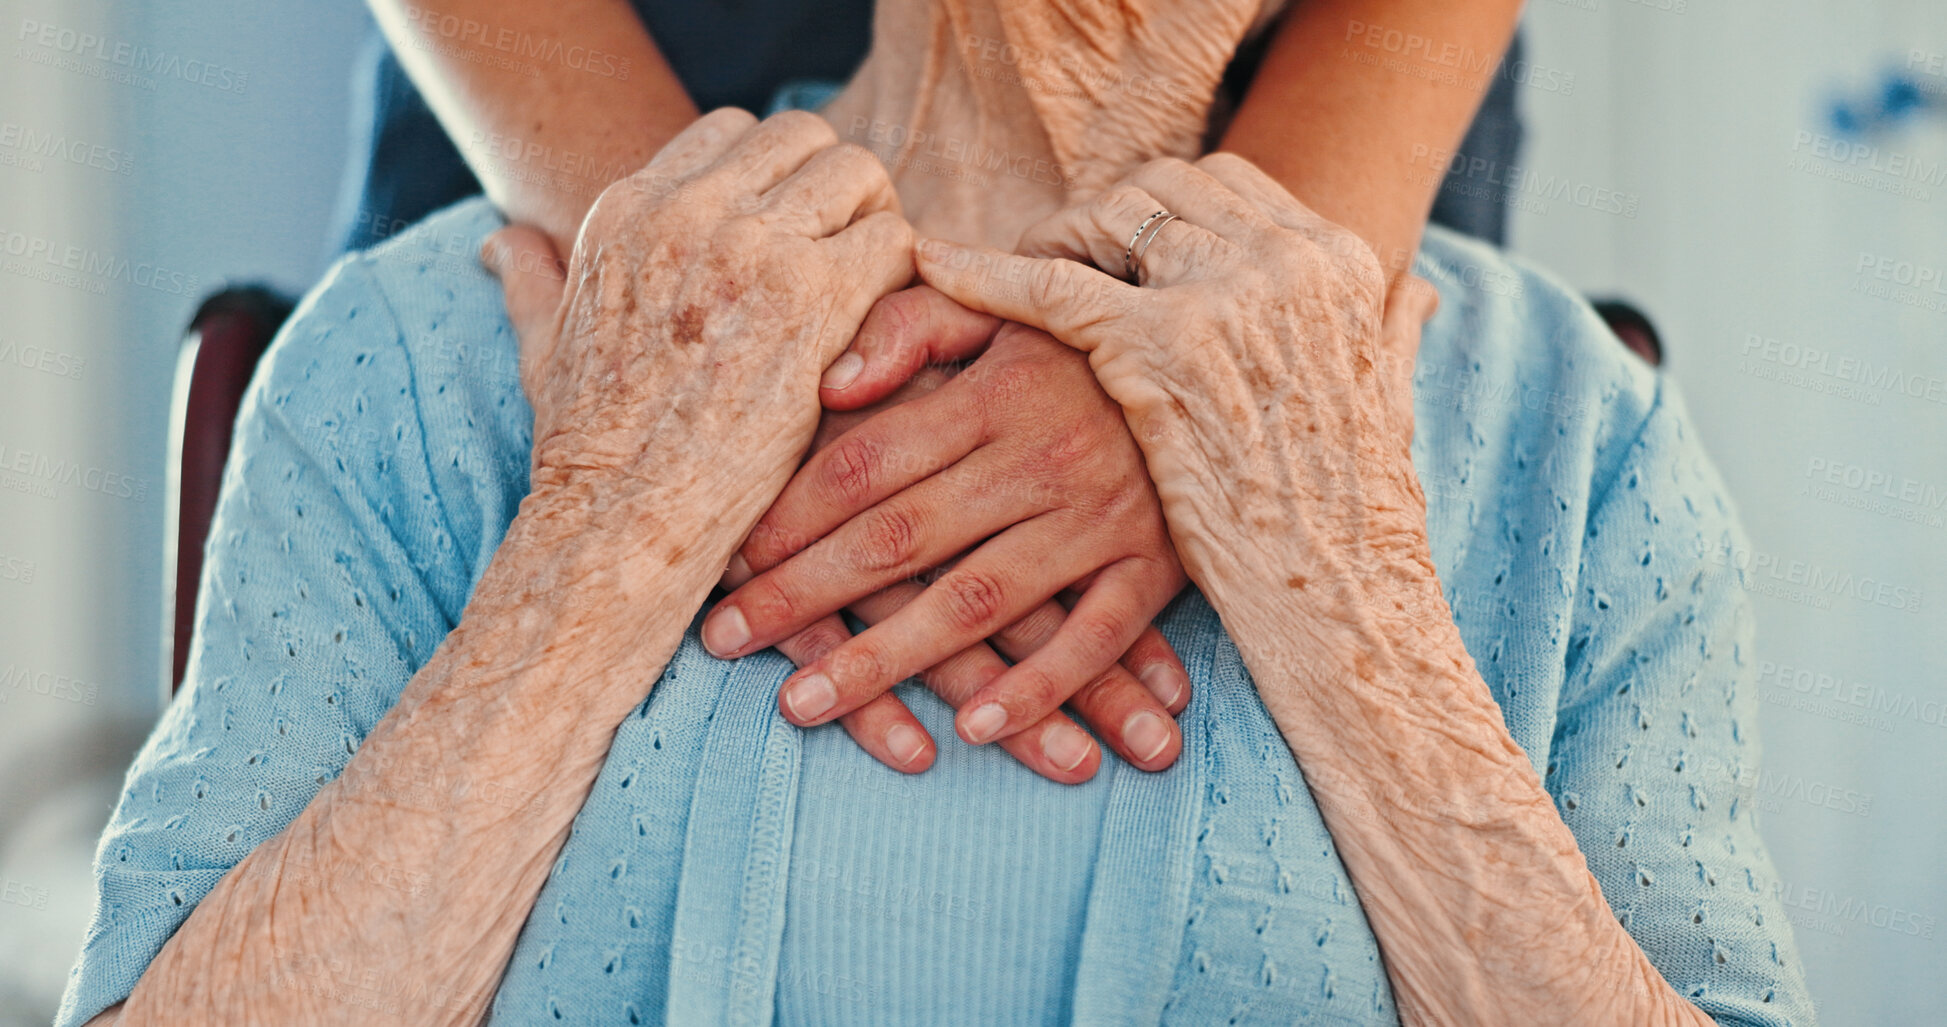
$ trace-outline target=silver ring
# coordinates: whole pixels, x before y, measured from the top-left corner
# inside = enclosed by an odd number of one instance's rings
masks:
[[[1126,263],[1133,267],[1132,277],[1138,286],[1142,286],[1142,259],[1147,250],[1168,223],[1177,219],[1177,215],[1165,212],[1165,216],[1161,218],[1141,241],[1139,247],[1134,248],[1133,259],[1126,259]]]
[[[1176,216],[1165,210],[1159,210],[1143,221],[1138,227],[1125,250],[1125,277],[1132,280],[1137,278],[1138,270],[1136,262],[1138,258],[1135,248],[1145,231],[1159,218],[1169,219]]]

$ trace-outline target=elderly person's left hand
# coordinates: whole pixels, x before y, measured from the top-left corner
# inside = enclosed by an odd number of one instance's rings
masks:
[[[1426,282],[1409,277],[1388,301],[1386,272],[1361,238],[1313,213],[1257,168],[1227,153],[1197,162],[1155,161],[1087,204],[1068,208],[1030,230],[1018,247],[1025,256],[1071,258],[1038,264],[1054,296],[1098,296],[1088,307],[1055,301],[1044,305],[1052,314],[1069,308],[1088,320],[1050,330],[1088,351],[1100,382],[1120,404],[1146,454],[1181,556],[1195,579],[1274,577],[1296,568],[1307,581],[1357,583],[1375,567],[1403,569],[1402,556],[1433,574],[1424,531],[1425,505],[1411,461],[1411,369],[1421,327],[1438,298]],[[1141,261],[1137,290],[1095,278],[1087,287],[1059,281],[1063,271],[1088,272],[1077,260],[1120,269],[1132,251]],[[1124,234],[1166,209],[1135,244]]]
[[[1707,1024],[1710,1018],[1672,989],[1611,912],[1576,843],[1464,647],[1431,558],[1423,498],[1411,458],[1410,369],[1420,323],[1432,310],[1430,289],[1410,278],[1387,299],[1380,265],[1360,239],[1317,216],[1241,158],[1220,154],[1198,162],[1152,161],[1120,185],[1029,230],[1021,247],[1044,258],[930,243],[920,247],[920,272],[928,283],[971,307],[1040,327],[1089,354],[1099,381],[1122,408],[1142,448],[1184,567],[1216,608],[1307,780],[1379,942],[1404,1023]],[[1120,282],[1083,263],[1121,269],[1130,253],[1145,289]]]
[[[1359,238],[1315,215],[1251,165],[1228,154],[1198,162],[1152,161],[1127,181],[1030,229],[1017,257],[934,244],[921,247],[922,272],[931,284],[970,306],[1041,327],[1089,354],[1098,379],[1120,406],[1143,451],[1185,570],[1217,603],[1227,588],[1259,597],[1292,592],[1288,613],[1333,621],[1357,607],[1393,611],[1393,590],[1439,592],[1424,527],[1424,503],[1411,462],[1410,370],[1420,324],[1431,311],[1435,293],[1423,281],[1407,280],[1388,307],[1381,266]],[[1121,269],[1132,229],[1166,207],[1180,216],[1160,226],[1144,255],[1144,289],[1123,285],[1078,261]],[[1014,686],[1003,678],[989,692]]]

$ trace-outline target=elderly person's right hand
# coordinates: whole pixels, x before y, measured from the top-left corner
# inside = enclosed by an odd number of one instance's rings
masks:
[[[607,188],[589,213],[562,281],[553,248],[543,232],[512,226],[490,237],[483,256],[504,280],[509,312],[520,338],[522,382],[535,414],[531,488],[536,493],[570,492],[642,512],[707,507],[707,514],[682,521],[696,543],[681,547],[680,560],[709,585],[796,467],[819,421],[818,385],[823,369],[850,342],[874,302],[911,279],[911,234],[882,164],[865,149],[840,143],[826,121],[805,112],[786,112],[759,123],[745,111],[724,108],[695,121],[638,173]]]

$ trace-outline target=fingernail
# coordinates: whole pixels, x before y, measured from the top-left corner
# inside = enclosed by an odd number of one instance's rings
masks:
[[[728,658],[751,640],[751,634],[746,618],[735,605],[721,604],[705,620],[701,633],[703,642],[707,650],[719,658]]]
[[[969,743],[978,745],[987,743],[1005,727],[1008,717],[1006,709],[997,703],[987,703],[966,716],[964,723],[964,736]]]
[[[1128,717],[1123,727],[1123,742],[1140,763],[1150,763],[1166,749],[1170,741],[1170,731],[1163,718],[1152,711],[1141,710]]]
[[[1139,679],[1164,708],[1173,708],[1189,685],[1184,675],[1168,664],[1159,662],[1152,664],[1141,672]]]
[[[926,738],[923,733],[907,724],[896,724],[886,731],[885,741],[890,754],[903,767],[911,764],[921,756],[926,746]]]
[[[735,553],[730,559],[722,580],[725,587],[732,589],[738,588],[749,581],[753,576],[750,566],[740,553]]]
[[[1042,740],[1043,752],[1051,762],[1063,771],[1072,771],[1088,757],[1092,744],[1087,735],[1073,725],[1058,721],[1044,730]]]
[[[855,381],[865,366],[865,360],[855,353],[845,352],[824,373],[821,383],[823,388],[834,390],[843,390]]]
[[[834,687],[828,678],[820,673],[813,673],[802,678],[787,687],[784,694],[784,701],[792,717],[801,722],[812,721],[824,714],[836,704],[837,697]]]

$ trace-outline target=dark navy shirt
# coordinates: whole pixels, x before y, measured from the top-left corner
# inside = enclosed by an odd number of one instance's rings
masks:
[[[862,60],[871,41],[871,0],[632,0],[649,33],[700,110],[732,105],[762,112],[784,82],[801,79],[846,81]],[[382,38],[375,31],[361,58],[356,75],[351,153],[332,240],[334,251],[363,249],[382,241],[432,212],[483,190]]]
[[[871,39],[871,0],[633,0],[649,32],[700,111],[728,105],[761,112],[783,84],[797,80],[845,81],[864,57]],[[390,237],[433,211],[483,191],[382,38],[375,32],[359,63],[355,89],[351,152],[331,241],[332,253],[368,248]],[[1513,162],[1522,136],[1509,66],[1521,63],[1518,37],[1488,92],[1452,166],[1465,168],[1474,157],[1504,168]],[[1498,245],[1505,241],[1507,193],[1449,174],[1432,210],[1430,220]],[[1224,88],[1240,94],[1255,73],[1264,37],[1238,53]]]

